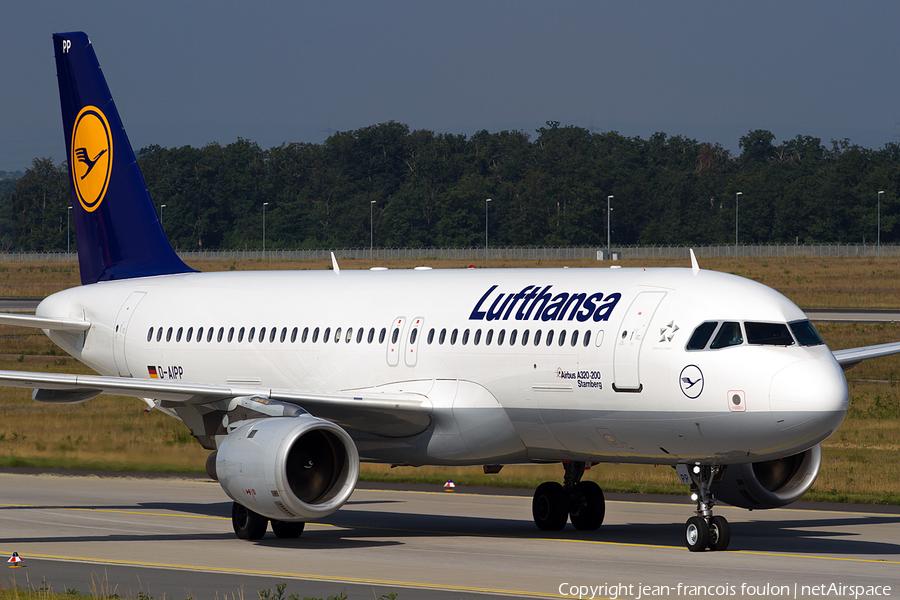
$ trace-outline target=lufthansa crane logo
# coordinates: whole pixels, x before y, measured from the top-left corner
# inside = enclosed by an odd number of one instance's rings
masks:
[[[704,380],[703,375],[699,368],[695,365],[687,365],[681,372],[679,379],[680,386],[682,391],[688,398],[695,399],[702,393],[704,385]]]
[[[74,187],[80,203],[86,211],[92,212],[99,207],[107,191],[112,167],[112,156],[113,152],[111,131],[107,119],[101,110],[93,106],[85,106],[78,115],[73,126],[71,156],[72,164],[70,168]]]

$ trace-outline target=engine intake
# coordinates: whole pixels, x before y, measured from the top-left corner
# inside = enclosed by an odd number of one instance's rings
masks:
[[[818,444],[806,451],[792,456],[764,462],[729,465],[720,480],[713,484],[711,488],[716,499],[741,508],[756,509],[779,508],[797,500],[813,486],[820,469],[822,457],[821,448]]]
[[[224,490],[232,499],[264,517],[281,521],[304,521],[322,518],[336,511],[348,500],[356,485],[359,473],[359,456],[354,442],[342,428],[330,422],[304,414],[296,417],[275,417],[249,421],[228,434],[220,444],[215,456],[215,475]]]

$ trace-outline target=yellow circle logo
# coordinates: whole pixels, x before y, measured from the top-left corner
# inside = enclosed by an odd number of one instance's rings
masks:
[[[70,170],[75,190],[81,205],[87,212],[92,212],[98,208],[107,190],[112,167],[112,138],[110,128],[106,118],[101,110],[92,106],[86,106],[78,114],[73,127]]]

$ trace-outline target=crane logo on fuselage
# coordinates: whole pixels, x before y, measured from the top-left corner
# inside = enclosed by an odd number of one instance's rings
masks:
[[[688,398],[695,399],[702,393],[704,386],[704,379],[701,370],[695,365],[687,365],[681,372],[679,379],[680,386],[682,391]]]
[[[562,292],[555,294],[551,292],[552,284],[543,287],[532,285],[527,286],[518,292],[505,292],[495,293],[499,285],[493,285],[482,296],[470,314],[469,320],[510,320],[561,321],[565,320],[583,322],[593,320],[594,322],[607,321],[615,307],[621,299],[621,294],[617,292],[606,295],[600,292],[591,293],[581,292],[572,293]]]

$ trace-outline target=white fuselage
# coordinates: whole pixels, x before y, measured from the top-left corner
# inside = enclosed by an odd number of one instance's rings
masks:
[[[753,281],[721,273],[683,269],[470,269],[466,270],[414,270],[193,273],[98,283],[54,294],[41,303],[37,315],[82,318],[93,323],[87,334],[48,333],[66,350],[102,374],[271,388],[329,392],[372,388],[423,394],[432,401],[437,429],[418,436],[396,439],[352,431],[363,459],[414,464],[497,464],[505,462],[573,460],[672,464],[697,460],[726,464],[768,460],[804,451],[834,433],[846,414],[849,396],[841,370],[827,346],[767,346],[744,343],[720,349],[686,350],[688,339],[700,323],[714,321],[785,323],[806,319],[802,311],[779,293]]]

